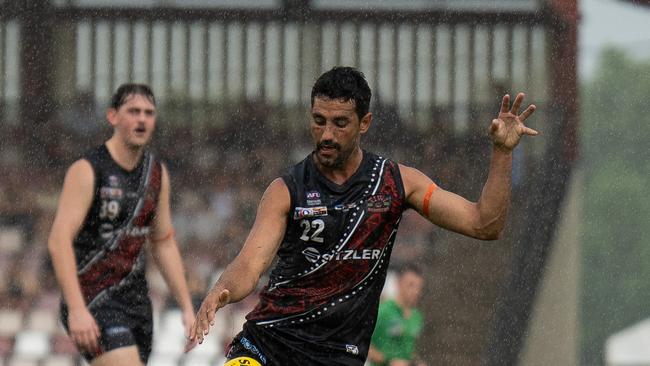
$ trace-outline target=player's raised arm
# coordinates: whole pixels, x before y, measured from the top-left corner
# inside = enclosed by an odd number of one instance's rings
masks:
[[[195,323],[191,331],[189,343],[197,342],[201,343],[214,321],[216,311],[229,303],[239,301],[249,295],[256,287],[260,277],[272,262],[285,232],[290,205],[290,197],[288,189],[283,180],[279,178],[272,182],[266,190],[259,204],[255,221],[251,230],[241,250],[234,260],[230,263],[205,298],[197,314]]]
[[[92,168],[89,162],[85,160],[77,160],[67,171],[52,228],[48,240],[48,246],[56,278],[61,288],[64,300],[69,309],[68,326],[71,338],[80,349],[91,351],[98,348],[99,329],[94,318],[88,310],[82,294],[80,285],[77,275],[77,265],[73,249],[73,241],[80,229],[91,206],[93,197],[94,177]]]
[[[460,196],[436,186],[433,181],[416,169],[400,165],[400,170],[404,183],[408,203],[425,217],[433,223],[444,228],[478,239],[491,240],[498,238],[504,226],[510,199],[512,160],[512,151],[519,142],[523,135],[538,135],[537,131],[526,127],[523,123],[535,110],[536,106],[530,105],[519,115],[519,109],[524,97],[524,93],[518,93],[511,108],[509,94],[503,97],[500,111],[497,118],[492,121],[489,131],[493,143],[492,154],[488,177],[481,194],[477,202],[471,202]]]

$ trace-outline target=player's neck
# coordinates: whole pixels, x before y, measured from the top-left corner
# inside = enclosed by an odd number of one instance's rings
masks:
[[[329,180],[339,185],[343,184],[356,173],[360,166],[363,159],[363,150],[358,146],[352,153],[342,167],[327,167],[320,164],[315,158],[314,160],[319,171]]]
[[[142,156],[144,149],[144,147],[133,148],[125,145],[125,144],[120,142],[114,135],[105,143],[108,150],[111,156],[116,163],[125,170],[130,171],[136,168]]]

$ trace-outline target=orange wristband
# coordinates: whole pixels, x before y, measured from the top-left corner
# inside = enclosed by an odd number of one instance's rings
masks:
[[[175,232],[173,228],[171,228],[169,232],[164,236],[160,238],[154,239],[152,237],[151,241],[154,242],[158,242],[166,240],[174,236]]]
[[[423,213],[425,216],[428,215],[429,211],[429,204],[432,193],[434,192],[437,187],[436,183],[432,183],[429,187],[424,197],[423,202]]]

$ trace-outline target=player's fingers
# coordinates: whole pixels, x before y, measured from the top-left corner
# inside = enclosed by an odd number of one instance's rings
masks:
[[[510,96],[507,94],[503,96],[500,111],[502,113],[506,113],[510,110],[509,109]]]
[[[80,331],[76,331],[73,337],[73,338],[76,345],[80,348],[84,350],[85,350],[86,345],[86,341],[84,333]]]
[[[197,316],[197,319],[195,323],[194,332],[194,339],[198,339],[202,338],[203,334],[203,330],[204,328],[202,324],[203,322],[204,315],[205,314],[201,313]]]
[[[491,135],[495,133],[498,129],[499,125],[499,121],[497,119],[493,119],[491,123],[489,131]]]
[[[536,106],[534,105],[529,105],[526,110],[519,115],[519,118],[521,122],[523,122],[531,115],[535,112],[536,108]]]
[[[209,306],[206,306],[204,311],[201,315],[201,320],[199,324],[199,336],[202,338],[209,333],[210,323],[210,314],[214,312],[214,311],[210,309],[213,308]]]
[[[83,347],[82,346],[82,339],[78,333],[74,332],[75,333],[71,333],[71,338],[74,344],[79,348]]]
[[[97,339],[101,337],[101,333],[99,328],[96,322],[93,322],[93,330],[94,334]]]
[[[196,340],[199,334],[199,333],[201,318],[203,311],[203,307],[201,307],[197,313],[194,320],[193,324],[191,328],[190,339]]]
[[[94,353],[98,353],[99,349],[99,345],[98,338],[94,333],[95,332],[91,331],[88,334],[88,342],[89,350]]]
[[[193,328],[191,337],[190,338],[191,341],[199,342],[202,340],[203,336],[203,332],[200,324],[201,320],[201,316],[202,315],[198,314]]]
[[[83,332],[80,336],[79,338],[80,344],[79,342],[79,347],[83,350],[87,352],[91,352],[91,340],[89,335],[87,332]]]
[[[207,317],[208,327],[214,325],[215,317],[218,307],[217,306],[214,310],[210,311],[207,312]]]
[[[194,338],[195,330],[196,318],[195,320],[189,327],[188,333],[187,336],[188,340],[193,340]]]
[[[185,354],[186,353],[190,351],[198,345],[196,344],[198,344],[196,340],[188,340],[185,345],[184,350]]]
[[[511,113],[517,115],[520,107],[525,95],[524,94],[524,93],[519,92],[516,96],[512,106]]]
[[[522,133],[528,135],[535,136],[539,134],[539,132],[533,129],[524,126],[522,129]]]
[[[196,340],[198,335],[198,331],[201,314],[201,308],[198,313],[197,313],[193,323],[190,328],[190,332],[188,338],[191,340]]]

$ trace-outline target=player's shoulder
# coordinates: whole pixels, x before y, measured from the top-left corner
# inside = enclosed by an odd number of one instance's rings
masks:
[[[94,171],[92,163],[87,158],[83,157],[75,161],[69,166],[67,174],[80,177],[84,176],[88,176],[92,177]]]
[[[72,163],[66,171],[64,182],[64,187],[67,187],[78,193],[89,191],[90,192],[95,183],[95,176],[93,168],[88,160],[81,158]]]
[[[401,175],[409,177],[415,175],[423,174],[416,168],[407,165],[402,163],[397,163]]]
[[[284,178],[282,177],[277,177],[268,185],[267,189],[267,193],[270,194],[277,196],[288,196],[289,194],[289,189],[287,184]]]

